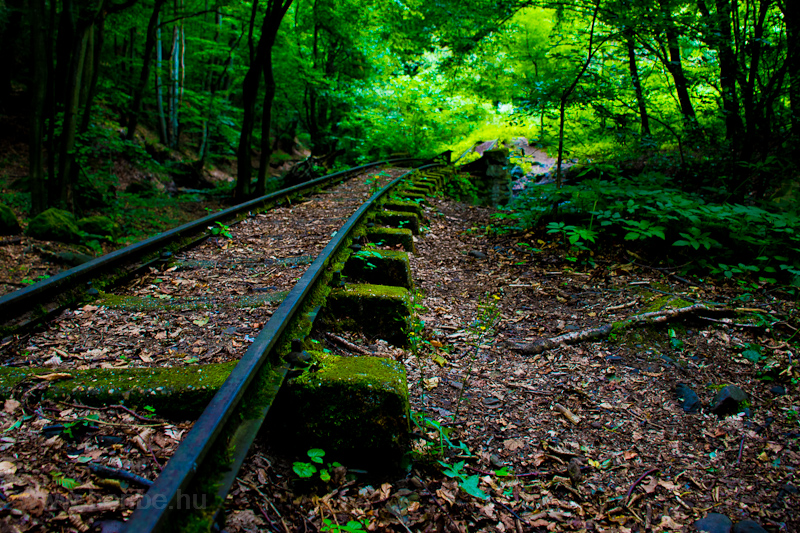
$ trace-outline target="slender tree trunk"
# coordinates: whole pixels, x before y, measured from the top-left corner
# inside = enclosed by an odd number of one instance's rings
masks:
[[[161,33],[158,28],[160,11],[166,0],[155,0],[153,8],[148,23],[142,66],[138,80],[134,88],[132,101],[126,127],[126,140],[133,140],[135,135],[136,129],[141,118],[144,95],[151,68],[151,60],[157,40],[157,33]]]
[[[762,52],[762,41],[764,30],[764,24],[771,2],[766,0],[762,0],[757,18],[754,22],[754,31],[753,35],[749,70],[746,82],[742,88],[746,135],[746,139],[743,149],[743,160],[751,161],[757,149],[765,139],[759,138],[759,111],[757,107],[757,100],[756,89]]]
[[[672,20],[671,6],[669,5],[668,0],[659,0],[660,6],[665,18],[665,33],[666,33],[669,58],[666,66],[673,78],[684,122],[687,129],[693,129],[696,124],[696,116],[689,92],[689,84],[683,69],[677,28]]]
[[[598,0],[593,13],[590,32],[587,57],[578,72],[570,86],[561,94],[559,105],[559,134],[558,151],[556,169],[556,185],[559,189],[562,185],[562,171],[565,115],[566,104],[569,98],[574,91],[582,77],[590,65],[594,55],[601,45],[593,49],[595,25],[602,0]]]
[[[31,125],[29,155],[29,173],[32,207],[32,216],[45,210],[47,203],[47,197],[44,179],[43,159],[44,117],[48,80],[48,59],[45,41],[45,9],[44,0],[29,0],[29,8],[32,58],[32,73],[33,77],[31,91]]]
[[[796,140],[800,138],[800,3],[794,0],[785,0],[779,4],[787,27],[787,68],[790,78],[790,84],[789,88],[792,132]],[[797,158],[800,159],[800,153]]]
[[[634,40],[632,35],[628,32],[625,37],[627,47],[629,68],[631,78],[635,91],[637,103],[640,112],[641,130],[640,132],[643,137],[651,137],[651,132],[649,124],[649,117],[636,61]]]
[[[245,77],[243,87],[243,101],[244,113],[239,145],[237,151],[237,180],[235,192],[236,199],[244,199],[249,192],[252,168],[251,157],[252,130],[254,126],[255,105],[260,77],[263,73],[268,84],[273,86],[267,88],[263,103],[265,109],[262,113],[262,134],[262,162],[266,151],[268,159],[270,152],[269,133],[271,125],[271,108],[275,93],[271,54],[281,22],[293,0],[269,0],[262,26],[261,34],[254,59]],[[266,164],[260,165],[256,189],[264,190],[268,160]]]
[[[265,194],[266,180],[268,174],[271,152],[270,133],[272,112],[271,114],[272,103],[275,97],[276,87],[272,66],[271,53],[266,55],[264,65],[265,89],[263,102],[262,117],[261,151],[260,156],[259,167],[254,194],[257,197]]]
[[[88,31],[84,30],[77,41],[73,56],[73,68],[70,74],[68,91],[64,106],[57,183],[54,200],[59,207],[71,207],[73,199],[73,184],[70,179],[74,162],[74,151],[76,139],[77,118],[81,88],[83,82],[84,66],[88,37]]]
[[[163,93],[162,89],[161,76],[163,60],[163,45],[161,37],[160,20],[159,16],[156,26],[156,74],[155,78],[157,110],[158,116],[158,128],[160,143],[167,146],[169,142],[167,136],[167,127],[163,102]]]

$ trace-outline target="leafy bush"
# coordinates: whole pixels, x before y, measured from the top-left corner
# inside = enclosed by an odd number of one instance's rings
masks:
[[[673,187],[664,175],[657,173],[646,173],[634,178],[618,178],[611,181],[593,179],[559,189],[551,185],[530,188],[513,200],[509,211],[500,215],[513,229],[526,230],[544,222],[550,222],[549,232],[563,234],[572,245],[603,240],[633,241],[643,248],[665,255],[667,260],[675,264],[688,260],[693,260],[685,269],[699,269],[753,285],[783,283],[800,286],[800,235],[796,232],[800,218],[797,212],[779,212],[752,205],[707,202],[701,195],[688,193]],[[702,252],[702,257],[696,258],[697,252]]]

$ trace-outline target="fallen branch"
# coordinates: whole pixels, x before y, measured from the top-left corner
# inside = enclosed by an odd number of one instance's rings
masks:
[[[628,490],[626,494],[625,500],[627,502],[630,498],[632,493],[636,486],[637,486],[648,476],[660,470],[658,468],[654,468],[650,469],[644,473],[638,478],[634,482]]]
[[[374,354],[340,337],[330,333],[326,333],[325,335],[327,339],[336,343],[343,347],[352,352],[358,353],[362,355],[370,356]]]
[[[146,488],[150,487],[153,483],[153,482],[143,477],[127,471],[108,467],[101,465],[89,464],[88,467],[91,472],[96,475],[103,478],[117,479],[130,482]]]
[[[655,323],[664,322],[677,316],[703,311],[711,311],[709,307],[703,304],[697,304],[686,307],[646,313],[632,316],[624,321],[569,333],[546,339],[541,339],[516,349],[525,354],[537,354],[564,344],[572,344],[590,339],[607,337],[615,329],[625,327],[639,323]]]

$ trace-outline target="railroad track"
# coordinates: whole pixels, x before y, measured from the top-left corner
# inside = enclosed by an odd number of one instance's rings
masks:
[[[410,250],[421,220],[420,202],[444,183],[448,170],[439,162],[414,169],[378,165],[296,187],[227,210],[114,253],[0,299],[0,315],[6,336],[0,343],[0,394],[17,399],[5,411],[19,418],[18,441],[53,447],[54,479],[90,480],[84,467],[103,480],[114,478],[146,488],[127,524],[127,531],[175,531],[186,527],[210,529],[220,515],[222,504],[276,397],[285,397],[277,421],[300,441],[339,438],[352,430],[344,416],[331,422],[303,420],[293,404],[322,401],[345,382],[344,404],[356,410],[379,395],[379,400],[354,416],[361,426],[389,403],[395,419],[383,424],[388,441],[342,445],[344,454],[364,459],[379,446],[381,454],[404,448],[407,404],[403,404],[404,373],[383,361],[340,362],[312,349],[328,336],[346,342],[329,331],[355,327],[368,335],[403,344],[411,284],[407,258],[398,249]],[[350,389],[351,373],[371,380],[371,372],[379,372],[378,383],[395,383],[385,391],[368,383],[369,401]],[[130,514],[126,500],[112,501],[104,508],[96,491],[87,505]],[[42,398],[59,406],[45,411],[38,407]],[[328,390],[302,382],[311,375]],[[34,461],[23,468],[41,474]],[[285,387],[287,373],[300,376]],[[159,420],[149,421],[147,413],[154,411]],[[195,235],[210,225],[210,234]],[[124,426],[123,436],[110,434]],[[11,451],[18,442],[0,448]],[[36,452],[22,452],[34,460]]]

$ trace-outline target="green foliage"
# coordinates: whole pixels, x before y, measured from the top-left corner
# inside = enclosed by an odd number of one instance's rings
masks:
[[[349,520],[345,525],[334,523],[331,519],[325,518],[322,525],[321,530],[323,532],[337,533],[346,532],[356,532],[363,531],[368,524],[368,520],[365,519],[360,521]]]
[[[68,490],[72,490],[78,486],[78,482],[74,479],[66,477],[65,474],[59,471],[54,470],[49,473],[53,477],[53,481],[60,486]]]
[[[800,285],[800,234],[796,231],[800,218],[796,212],[772,210],[762,206],[710,202],[699,195],[686,192],[674,187],[666,177],[657,173],[646,173],[634,178],[620,178],[610,181],[594,179],[557,189],[553,185],[530,188],[514,200],[504,216],[505,228],[513,230],[527,230],[548,219],[547,232],[561,236],[568,245],[580,249],[610,241],[633,241],[645,249],[658,250],[665,243],[678,253],[670,254],[670,261],[677,264],[692,260],[684,269],[721,275],[746,286],[755,287],[765,284],[783,283],[793,290]],[[560,217],[569,217],[571,224],[560,221]],[[699,251],[704,252],[699,258],[693,254]]]
[[[322,465],[324,464],[325,451],[317,448],[313,448],[306,451],[311,462],[302,462],[298,461],[293,463],[293,471],[301,478],[312,478],[319,470],[319,478],[322,482],[326,483],[331,480],[330,469],[343,466],[337,462],[328,463],[325,468],[320,467],[318,470],[317,464]]]
[[[221,222],[215,222],[216,226],[209,226],[208,228],[212,235],[220,235],[228,239],[232,239],[232,235],[230,232],[230,227]]]

